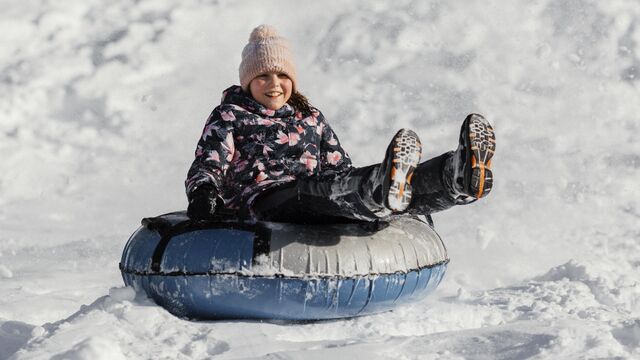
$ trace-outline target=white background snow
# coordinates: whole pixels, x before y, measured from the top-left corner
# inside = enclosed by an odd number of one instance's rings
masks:
[[[0,285],[0,359],[200,359],[204,358],[343,359],[627,359],[640,358],[640,10],[638,0],[398,1],[264,1],[0,0]],[[455,148],[460,124],[466,113],[481,112],[495,124],[498,141],[493,192],[486,200],[435,215],[436,226],[447,245],[452,262],[440,288],[424,301],[383,314],[347,320],[300,324],[241,321],[195,322],[178,319],[122,285],[118,267],[121,250],[141,218],[186,208],[182,184],[205,120],[227,86],[237,83],[240,53],[253,26],[272,23],[294,44],[301,90],[323,111],[358,166],[380,161],[390,136],[401,126],[416,129],[426,146],[424,159]]]

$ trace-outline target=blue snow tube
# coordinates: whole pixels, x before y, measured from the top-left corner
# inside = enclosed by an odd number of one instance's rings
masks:
[[[232,220],[204,223],[191,222],[183,211],[143,220],[142,226],[131,236],[123,252],[120,268],[125,284],[144,292],[158,304],[177,316],[195,319],[267,319],[312,320],[350,317],[387,311],[402,303],[419,300],[436,288],[443,277],[449,260],[443,242],[432,227],[418,219],[403,216],[376,226],[359,223],[323,225],[309,225],[262,222],[246,223]]]

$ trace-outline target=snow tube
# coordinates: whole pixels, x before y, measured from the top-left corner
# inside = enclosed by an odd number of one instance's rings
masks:
[[[266,319],[311,320],[350,317],[387,311],[402,303],[419,300],[436,288],[443,277],[449,260],[443,242],[431,226],[417,219],[406,217],[398,217],[388,222],[375,225],[362,223],[311,225],[266,222],[244,223],[233,219],[206,223],[190,221],[183,211],[143,220],[142,226],[131,236],[123,252],[120,268],[125,284],[144,292],[158,304],[177,316],[195,319]]]

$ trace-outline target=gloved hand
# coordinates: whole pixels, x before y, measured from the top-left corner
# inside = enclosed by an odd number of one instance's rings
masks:
[[[211,185],[204,184],[204,185],[199,186],[189,195],[189,203],[187,211],[187,215],[193,220],[204,220],[211,219],[215,212],[217,199],[218,197],[217,190]]]

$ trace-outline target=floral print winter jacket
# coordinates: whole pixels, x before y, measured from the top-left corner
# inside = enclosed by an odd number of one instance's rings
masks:
[[[221,104],[214,109],[207,120],[195,152],[195,158],[189,170],[185,183],[187,195],[203,184],[210,184],[214,186],[225,203],[225,207],[234,208],[251,205],[256,196],[263,191],[298,178],[315,176],[324,177],[331,177],[348,171],[352,166],[349,156],[342,148],[335,134],[320,112],[313,107],[310,116],[304,116],[288,104],[277,110],[268,109],[256,101],[238,86],[232,86],[223,92]]]

